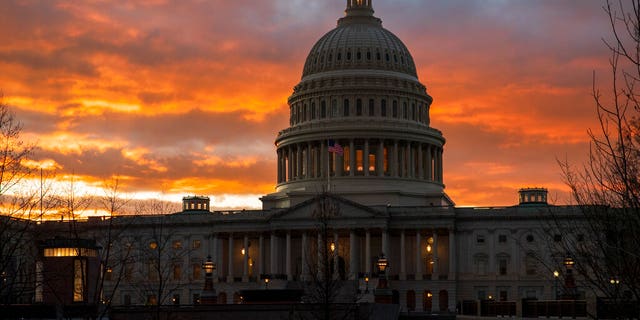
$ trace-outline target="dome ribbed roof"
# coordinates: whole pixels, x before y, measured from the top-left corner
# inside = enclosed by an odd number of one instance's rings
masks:
[[[373,16],[373,9],[366,11],[353,12],[347,9],[347,15],[338,21],[338,26],[321,37],[312,48],[306,60],[303,73],[303,77],[313,74],[329,71],[349,69],[369,69],[394,71],[408,74],[417,78],[415,64],[409,51],[402,41],[391,32],[382,27],[381,20]]]

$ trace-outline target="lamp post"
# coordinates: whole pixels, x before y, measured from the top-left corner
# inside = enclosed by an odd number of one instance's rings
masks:
[[[270,277],[269,275],[265,275],[264,279],[265,285],[265,290],[268,290],[268,286],[270,281]]]
[[[387,277],[386,272],[389,265],[388,260],[382,252],[377,261],[378,275],[378,285],[374,291],[375,301],[376,303],[391,304],[392,302],[392,291],[388,288]]]
[[[555,284],[555,300],[558,300],[558,285],[559,271],[555,270],[554,269],[553,273]]]
[[[571,257],[567,257],[564,261],[564,265],[566,269],[565,284],[565,288],[566,292],[565,295],[567,299],[575,299],[575,291],[576,285],[575,280],[572,273],[575,262]]]
[[[369,282],[369,278],[368,274],[365,274],[364,280],[365,282],[365,294],[368,294],[369,293],[368,286]]]
[[[205,274],[205,283],[203,291],[201,297],[201,303],[206,305],[215,304],[217,303],[217,296],[215,290],[213,286],[213,272],[216,268],[216,264],[212,260],[211,256],[209,255],[206,261],[202,265],[203,270],[204,268]]]

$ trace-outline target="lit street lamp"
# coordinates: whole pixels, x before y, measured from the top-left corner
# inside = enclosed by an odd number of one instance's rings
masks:
[[[204,268],[205,274],[205,283],[203,291],[201,298],[201,303],[206,305],[207,304],[217,304],[217,298],[215,290],[213,286],[213,272],[216,268],[216,264],[212,260],[211,256],[209,255],[206,261],[202,265],[203,270]]]
[[[389,264],[387,259],[383,252],[377,260],[378,276],[378,285],[375,290],[374,293],[375,302],[377,303],[392,304],[392,291],[388,288],[386,272]]]
[[[555,270],[554,269],[553,274],[555,281],[555,300],[558,300],[558,285],[559,271]]]

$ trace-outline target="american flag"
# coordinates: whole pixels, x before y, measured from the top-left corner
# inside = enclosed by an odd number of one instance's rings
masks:
[[[328,151],[331,153],[336,153],[340,155],[343,155],[344,151],[342,146],[337,142],[333,140],[329,140],[328,143]]]

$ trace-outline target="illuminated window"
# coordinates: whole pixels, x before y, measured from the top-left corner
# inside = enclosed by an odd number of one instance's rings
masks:
[[[376,169],[376,156],[374,152],[370,153],[368,158],[369,164],[369,171],[373,173],[375,173]]]
[[[76,259],[74,262],[74,272],[73,295],[73,302],[84,302],[84,287],[85,283],[84,280],[86,277],[86,264],[84,260]]]
[[[357,149],[356,152],[356,171],[359,172],[363,172],[364,168],[363,159],[363,150],[361,149]]]
[[[182,248],[182,244],[181,241],[177,240],[176,240],[174,241],[173,242],[172,247],[175,249],[180,249]]]
[[[344,146],[343,149],[343,166],[344,170],[343,171],[345,175],[348,175],[350,170],[350,147],[348,146]]]
[[[88,248],[44,248],[44,257],[75,257],[79,256],[88,257],[97,257],[97,250]]]
[[[157,297],[154,295],[148,295],[147,298],[147,305],[157,305],[158,303]]]
[[[149,248],[153,250],[154,250],[158,247],[158,243],[155,241],[153,241],[149,243]]]
[[[192,241],[192,248],[195,249],[199,249],[201,246],[201,240],[197,239]]]
[[[383,169],[385,174],[389,174],[389,170],[388,155],[388,149],[385,147],[383,150]]]

